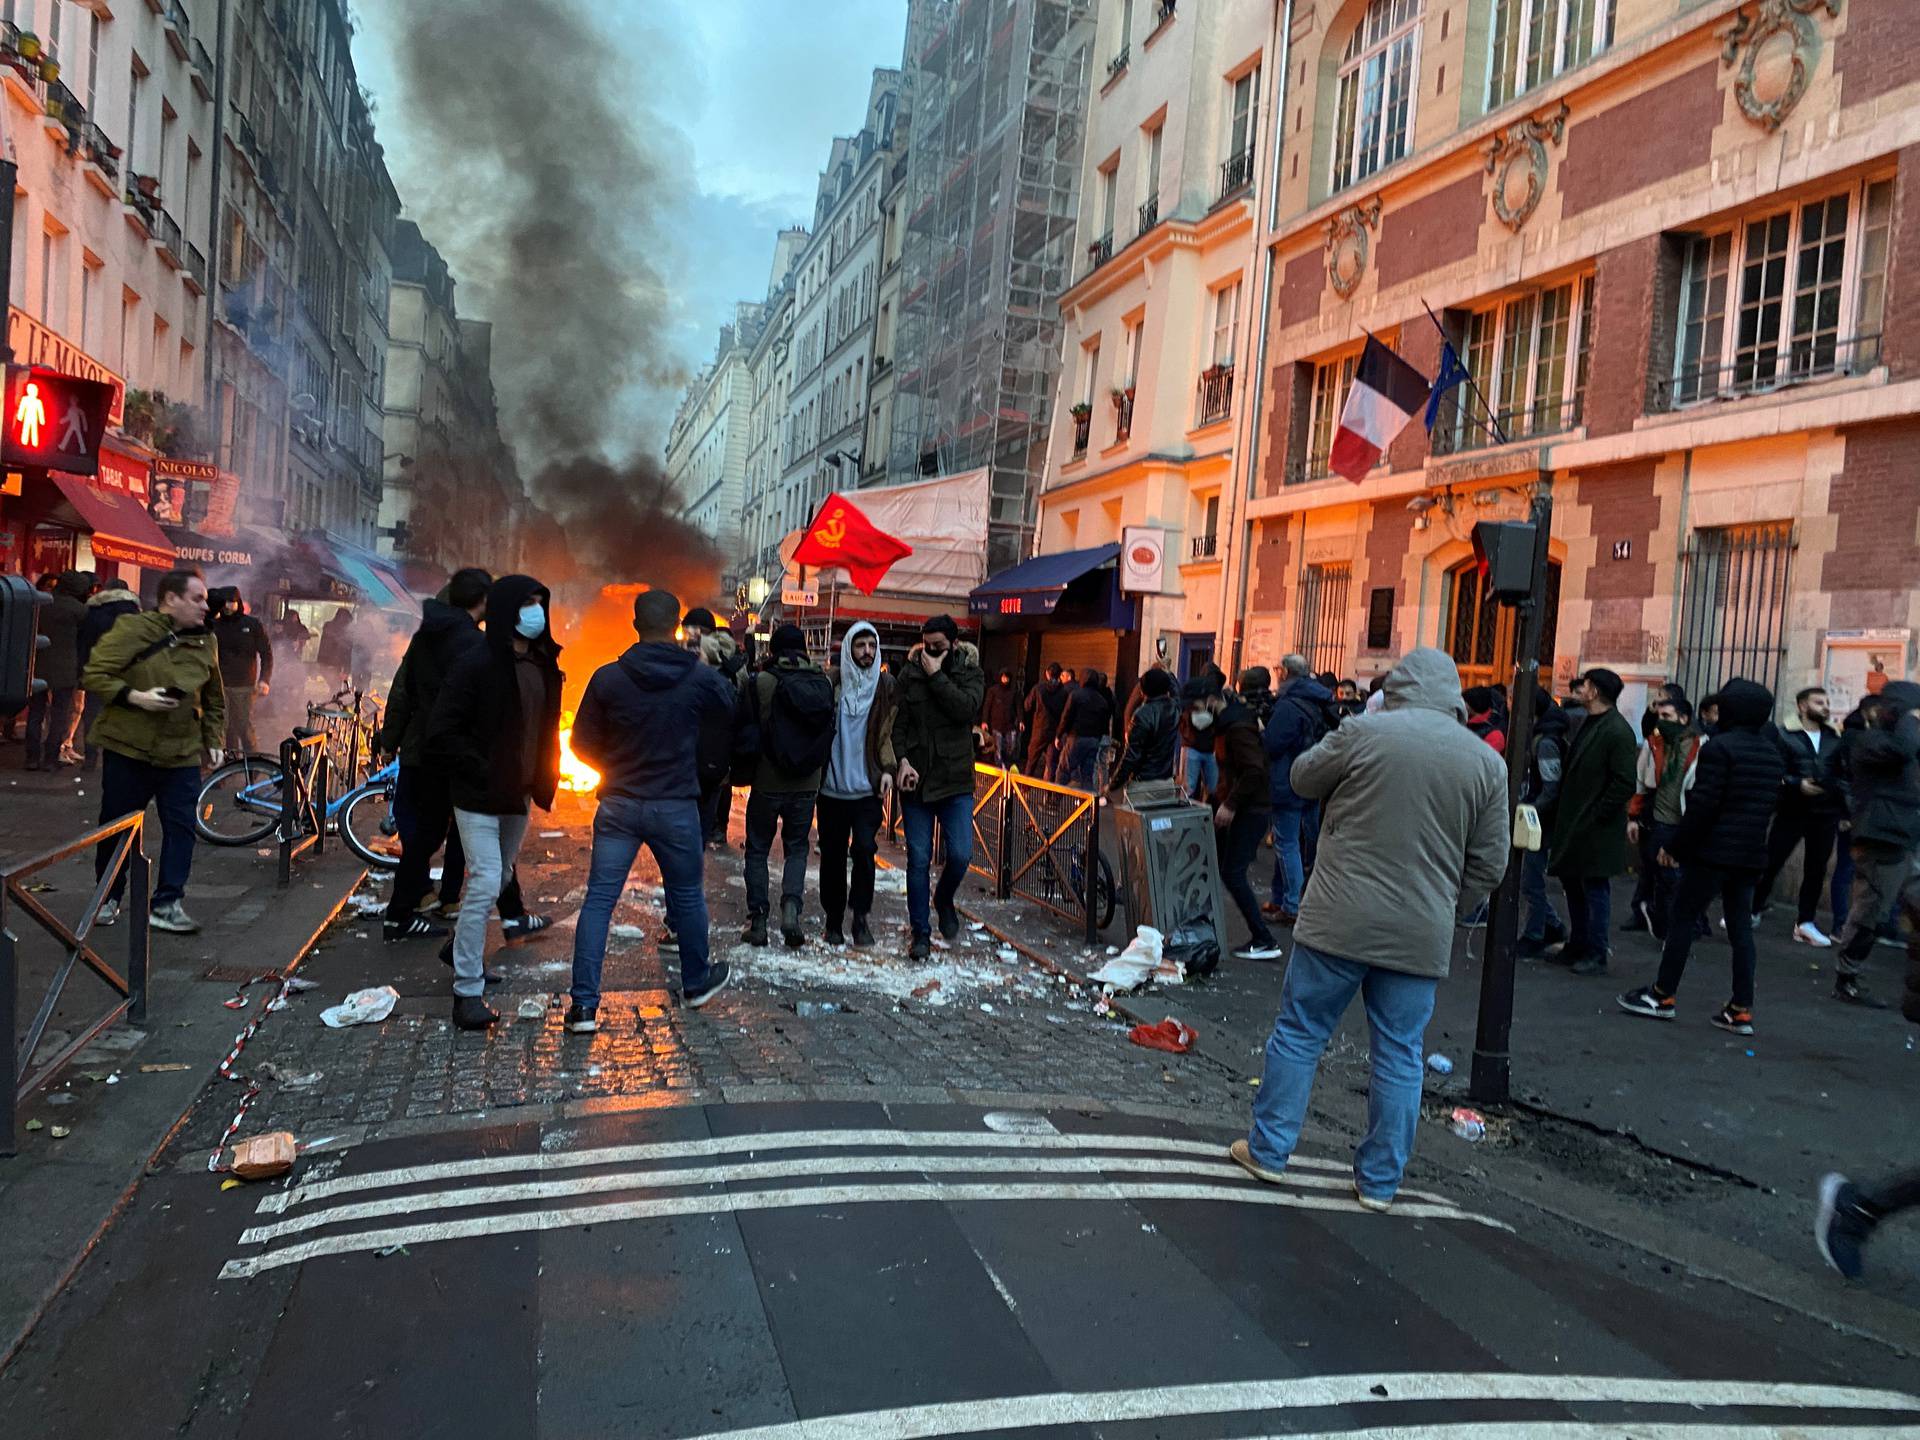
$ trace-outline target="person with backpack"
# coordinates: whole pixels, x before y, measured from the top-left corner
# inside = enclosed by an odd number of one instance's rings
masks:
[[[911,649],[897,685],[897,697],[886,742],[896,759],[896,787],[901,796],[908,851],[907,894],[911,935],[909,957],[922,962],[931,955],[931,931],[935,911],[943,937],[952,942],[961,932],[955,901],[971,862],[973,775],[971,728],[986,687],[975,646],[959,642],[957,625],[950,616],[939,615],[924,622],[920,643]],[[937,888],[930,891],[934,828],[937,822],[943,839],[944,861]]]
[[[836,694],[835,725],[831,750],[818,803],[820,862],[820,899],[826,922],[824,940],[837,948],[848,943],[843,925],[850,904],[852,944],[866,948],[875,942],[867,919],[874,899],[877,840],[885,799],[892,789],[894,760],[888,740],[896,682],[879,664],[879,638],[874,625],[860,620],[842,637],[839,666],[832,676]],[[848,885],[849,858],[852,870],[851,892]]]
[[[832,680],[807,655],[804,637],[797,624],[784,623],[772,633],[770,666],[743,680],[741,691],[743,722],[757,737],[746,817],[745,879],[749,916],[745,942],[762,948],[768,944],[769,893],[768,862],[777,829],[782,836],[784,857],[781,894],[781,933],[786,946],[796,949],[804,943],[802,918],[809,839],[816,803],[835,736],[835,701]]]
[[[1567,942],[1567,928],[1553,905],[1546,886],[1554,813],[1557,806],[1568,743],[1569,719],[1545,688],[1536,687],[1528,766],[1522,790],[1522,803],[1533,806],[1539,817],[1542,832],[1540,849],[1522,852],[1521,888],[1524,910],[1516,954],[1522,959],[1540,960]]]
[[[700,809],[700,753],[705,735],[731,727],[735,695],[716,667],[703,662],[699,653],[674,642],[681,611],[677,597],[661,588],[638,593],[632,606],[636,643],[593,674],[577,709],[571,743],[576,754],[601,773],[587,890],[577,922],[572,964],[571,1003],[563,1022],[570,1034],[595,1033],[604,961],[612,917],[641,847],[649,849],[661,874],[670,933],[676,937],[684,1005],[701,1009],[730,982],[727,962],[710,962],[710,920],[704,892],[703,819]]]
[[[1268,905],[1262,911],[1290,927],[1296,920],[1305,883],[1301,840],[1306,812],[1314,805],[1293,789],[1290,778],[1292,762],[1322,740],[1335,726],[1337,713],[1332,693],[1313,676],[1303,655],[1292,654],[1282,658],[1283,683],[1262,732],[1262,743],[1269,760],[1273,843],[1275,858]]]

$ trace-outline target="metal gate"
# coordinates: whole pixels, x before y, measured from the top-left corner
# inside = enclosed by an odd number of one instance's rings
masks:
[[[1306,564],[1301,573],[1298,602],[1295,650],[1306,658],[1313,673],[1343,673],[1349,649],[1344,641],[1351,569],[1349,564]]]
[[[1674,676],[1697,701],[1735,677],[1747,678],[1776,691],[1786,651],[1785,621],[1789,591],[1791,556],[1796,544],[1791,522],[1782,521],[1695,530],[1685,558],[1680,632],[1675,650]]]

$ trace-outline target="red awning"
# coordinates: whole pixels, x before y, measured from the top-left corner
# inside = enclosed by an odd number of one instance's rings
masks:
[[[82,477],[50,473],[48,478],[77,516],[81,528],[92,532],[92,551],[98,559],[129,563],[148,568],[169,569],[176,563],[176,551],[139,501],[127,493],[97,488]]]

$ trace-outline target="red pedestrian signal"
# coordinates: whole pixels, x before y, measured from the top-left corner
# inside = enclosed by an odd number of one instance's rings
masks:
[[[35,467],[87,475],[97,474],[100,441],[112,406],[113,386],[36,366],[8,366],[4,406],[4,466]]]

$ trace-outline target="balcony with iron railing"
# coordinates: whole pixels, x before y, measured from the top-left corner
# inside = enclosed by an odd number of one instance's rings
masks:
[[[1197,410],[1195,424],[1195,429],[1223,422],[1231,416],[1234,372],[1232,364],[1217,364],[1202,372],[1199,378]]]
[[[1112,400],[1115,411],[1115,444],[1128,440],[1130,436],[1135,400],[1135,388],[1130,385],[1123,389],[1115,389],[1112,393]]]
[[[156,205],[154,219],[151,228],[156,246],[163,260],[177,270],[184,270],[186,266],[186,246],[181,228],[171,215]]]
[[[1114,248],[1113,234],[1111,230],[1088,245],[1089,272],[1096,270],[1112,259]]]
[[[1130,45],[1123,44],[1119,50],[1109,61],[1107,65],[1107,71],[1110,79],[1118,76],[1127,69],[1130,59]]]
[[[1883,335],[1874,333],[1845,338],[1826,336],[1791,340],[1784,351],[1776,347],[1739,351],[1729,364],[1684,366],[1677,375],[1660,380],[1655,387],[1655,407],[1662,412],[1704,403],[1770,393],[1798,385],[1868,373],[1882,362]]]
[[[203,295],[207,293],[209,278],[207,255],[198,247],[188,243],[185,258],[186,262],[185,271],[188,282],[199,294]]]
[[[189,18],[180,0],[168,0],[162,18],[166,40],[178,59],[189,60],[191,35]]]
[[[1075,458],[1083,457],[1089,447],[1092,409],[1090,404],[1083,402],[1074,406],[1071,412],[1074,426],[1073,453]]]
[[[144,176],[129,169],[126,175],[127,183],[122,195],[124,210],[128,223],[149,238],[156,233],[158,217],[161,213],[157,177]]]
[[[1254,153],[1250,146],[1231,156],[1221,164],[1219,198],[1222,201],[1251,183],[1253,176]]]
[[[1208,533],[1191,537],[1189,561],[1204,561],[1218,558],[1218,537],[1216,533]]]
[[[212,99],[216,80],[216,73],[214,61],[202,43],[196,38],[192,43],[192,82],[203,99]]]
[[[120,165],[121,151],[97,124],[89,122],[85,127],[81,148],[90,183],[111,199],[120,195]]]
[[[1157,224],[1159,217],[1159,196],[1155,194],[1142,203],[1138,208],[1138,233],[1144,235]]]
[[[1430,440],[1430,454],[1436,457],[1466,453],[1565,433],[1579,427],[1583,420],[1584,393],[1578,393],[1563,401],[1550,400],[1499,410],[1489,417],[1473,399],[1463,399],[1451,424],[1437,425]],[[1470,397],[1472,392],[1464,388],[1455,393]]]

